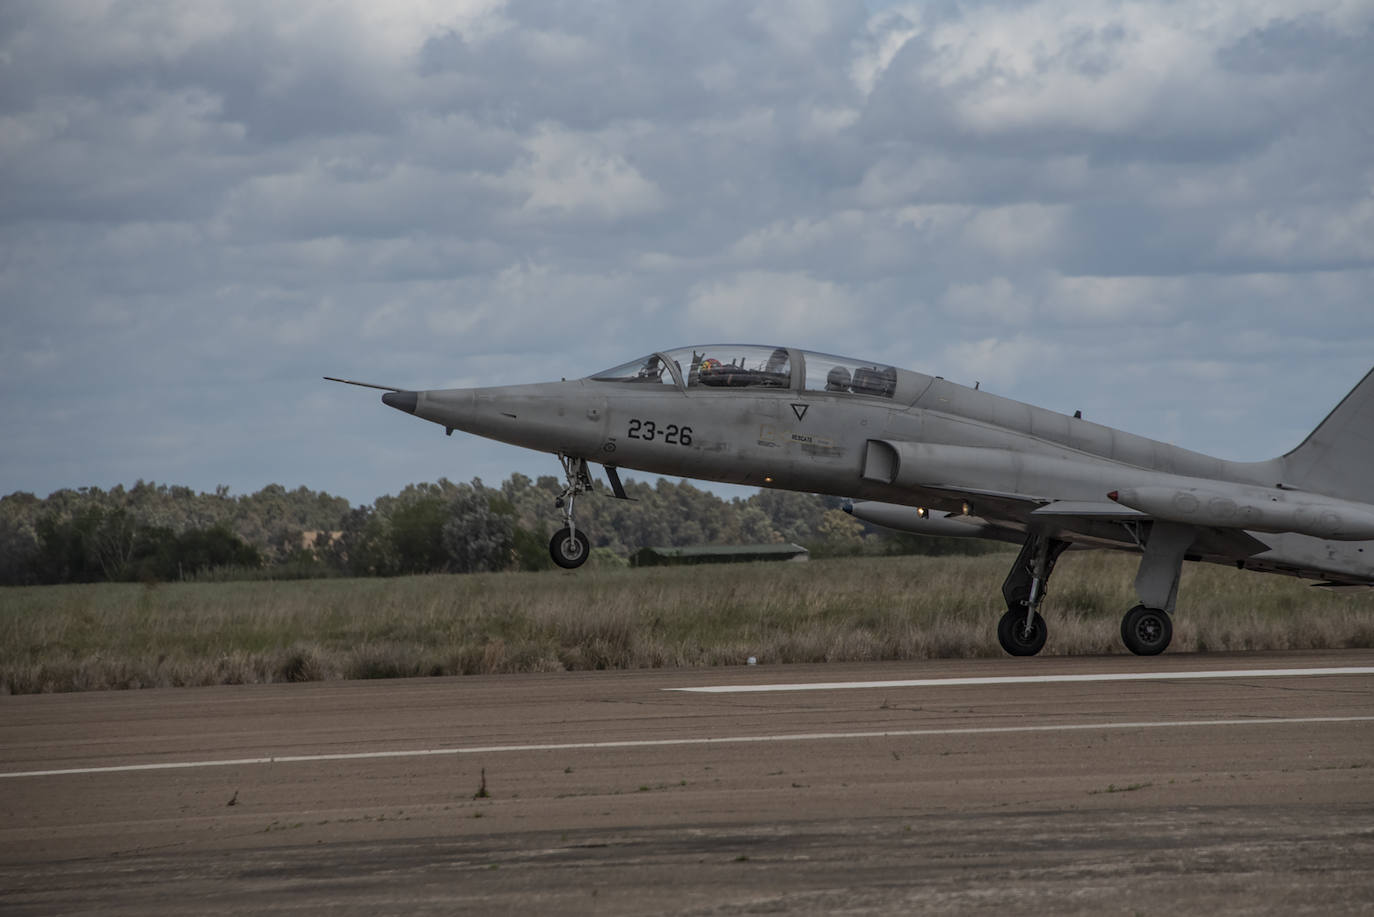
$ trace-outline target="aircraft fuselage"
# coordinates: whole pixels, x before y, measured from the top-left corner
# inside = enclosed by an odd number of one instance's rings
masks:
[[[1140,549],[1118,523],[1136,516],[1123,507],[1119,516],[1075,518],[1072,528],[1008,504],[1003,495],[1031,496],[1047,502],[1105,504],[1108,492],[1154,483],[1180,490],[1191,478],[1214,482],[1213,489],[1275,490],[1283,472],[1276,462],[1229,462],[934,378],[911,405],[898,405],[845,395],[784,390],[677,390],[662,386],[633,386],[585,379],[512,386],[418,392],[414,414],[441,426],[528,448],[642,472],[907,505],[964,515],[1014,534],[1032,526],[1069,541],[1128,550]],[[1345,541],[1291,533],[1269,533],[1262,539],[1270,548],[1240,558],[1227,542],[1211,546],[1204,537],[1194,558],[1310,577],[1374,579],[1374,543]],[[865,471],[875,451],[890,443],[910,454],[909,474],[886,482]]]

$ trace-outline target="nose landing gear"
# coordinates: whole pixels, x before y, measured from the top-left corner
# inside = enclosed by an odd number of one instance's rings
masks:
[[[560,452],[558,457],[564,469],[566,484],[554,505],[563,510],[566,526],[554,534],[549,545],[550,555],[555,564],[564,569],[574,569],[584,564],[590,553],[589,541],[585,533],[576,528],[574,513],[575,500],[578,495],[592,491],[592,480],[586,459],[568,457]]]

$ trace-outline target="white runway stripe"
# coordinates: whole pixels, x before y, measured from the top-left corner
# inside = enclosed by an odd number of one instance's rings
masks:
[[[753,693],[881,688],[1033,684],[1087,682],[1104,682],[1282,677],[1332,675],[1374,675],[1374,667],[1333,667],[1304,669],[1266,669],[1163,672],[1041,675],[848,682],[708,686],[662,689],[668,691],[696,693]]]
[[[488,746],[304,755],[120,765],[1,773],[0,778],[36,777],[278,764],[522,752],[669,747],[679,746],[821,741],[884,738],[1117,730],[1270,725],[1294,725],[1374,722],[1374,716],[1346,716],[1342,717],[1258,718],[1170,721],[1114,722],[1028,726],[949,728],[668,739]]]

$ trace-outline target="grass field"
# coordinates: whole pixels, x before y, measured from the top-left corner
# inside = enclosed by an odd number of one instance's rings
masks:
[[[994,629],[1001,612],[1000,587],[1012,554],[974,557],[905,557],[816,560],[796,563],[315,581],[34,587],[0,589],[0,693],[22,693],[139,687],[612,668],[741,664],[751,655],[763,663],[887,660],[1001,655]],[[1185,569],[1171,652],[1374,646],[1374,592],[1335,595],[1290,579],[1189,563]],[[1121,653],[1119,618],[1135,601],[1131,588],[1137,559],[1128,555],[1068,553],[1059,564],[1044,609],[1051,633],[1045,654]]]

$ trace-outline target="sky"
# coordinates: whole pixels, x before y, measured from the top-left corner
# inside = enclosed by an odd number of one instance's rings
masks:
[[[1374,363],[1374,0],[1150,3],[1079,0],[1003,3],[429,0],[197,0],[6,0],[0,17],[0,494],[150,481],[249,494],[271,483],[330,491],[359,505],[415,482],[556,473],[553,457],[442,430],[381,405],[376,393],[321,381],[328,374],[417,389],[577,378],[656,350],[723,341],[793,346],[896,364],[1229,459],[1266,459],[1294,447]]]

